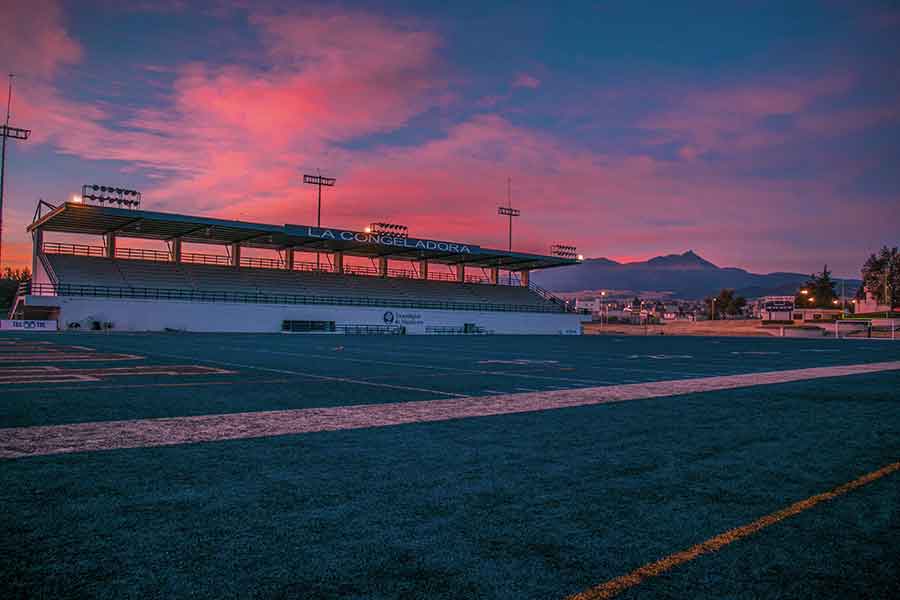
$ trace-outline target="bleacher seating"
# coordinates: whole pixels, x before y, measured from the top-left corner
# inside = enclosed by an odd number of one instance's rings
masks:
[[[483,306],[488,310],[496,306],[513,307],[523,310],[554,311],[561,310],[558,305],[525,287],[397,278],[391,278],[318,272],[222,266],[123,259],[111,259],[60,254],[46,254],[47,258],[60,284],[122,288],[199,291],[274,296],[297,296],[365,299],[408,302],[411,307],[420,302],[423,307],[435,302]]]

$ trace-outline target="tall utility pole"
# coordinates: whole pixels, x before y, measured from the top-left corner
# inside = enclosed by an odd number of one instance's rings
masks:
[[[512,229],[513,217],[517,217],[521,214],[520,210],[512,207],[511,198],[511,178],[508,178],[507,185],[507,207],[499,206],[498,209],[498,214],[508,216],[508,249],[510,253],[512,250]],[[510,270],[508,282],[511,286],[511,272]]]
[[[303,184],[317,185],[317,228],[321,228],[321,209],[322,187],[333,187],[336,182],[336,178],[324,177],[319,174],[315,175],[305,174],[303,176]],[[316,269],[319,270],[320,266],[320,255],[318,251],[316,254]]]
[[[5,123],[0,130],[0,138],[2,138],[2,150],[0,150],[0,266],[2,266],[2,219],[5,179],[6,147],[8,138],[23,140],[27,140],[30,134],[30,130],[11,127],[9,126],[12,92],[12,81],[15,74],[9,74],[8,95],[7,109]]]

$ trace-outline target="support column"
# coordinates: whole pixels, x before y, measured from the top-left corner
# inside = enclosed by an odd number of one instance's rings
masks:
[[[31,270],[32,276],[32,281],[36,282],[37,273],[43,272],[43,267],[39,272],[38,267],[40,262],[39,255],[42,251],[43,241],[43,232],[42,228],[38,228],[32,231],[33,244],[32,261],[32,266]],[[16,302],[14,298],[12,302]]]
[[[241,248],[240,243],[231,244],[231,266],[236,268],[240,266]]]
[[[419,278],[424,280],[428,280],[428,268],[429,264],[427,259],[423,259],[419,261]]]
[[[109,233],[104,235],[105,249],[105,254],[106,258],[115,258],[116,242],[116,237],[114,233]]]
[[[528,287],[530,280],[530,271],[526,270],[522,270],[524,271],[519,271],[520,281],[520,285],[523,287]]]
[[[388,268],[388,261],[387,257],[379,257],[378,262],[378,275],[381,277],[386,277]]]
[[[182,257],[182,242],[181,238],[174,238],[171,242],[172,244],[171,249],[171,253],[173,262],[177,263],[181,263]]]
[[[465,265],[462,263],[456,266],[456,280],[461,283],[465,282]]]
[[[295,257],[295,253],[294,248],[286,248],[285,251],[285,268],[290,271],[294,271]]]
[[[489,277],[491,285],[498,285],[499,281],[499,267],[491,267],[489,271]]]
[[[337,273],[342,274],[344,273],[343,264],[343,251],[336,251],[333,253],[333,257],[334,271]]]

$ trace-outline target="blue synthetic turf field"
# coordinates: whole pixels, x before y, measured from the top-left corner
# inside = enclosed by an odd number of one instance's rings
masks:
[[[377,428],[173,446],[43,456],[0,461],[0,577],[8,597],[521,598],[563,598],[900,459],[900,372],[895,371],[557,410]],[[113,377],[74,383],[21,382],[0,384],[0,428],[405,401],[597,386],[834,365],[900,360],[900,345],[882,341],[731,338],[377,337],[270,335],[61,334],[13,337],[90,347],[98,352],[136,354],[140,361],[66,363],[36,360],[27,365],[85,369],[141,364],[210,366],[235,371],[229,374]],[[627,590],[621,597],[761,598],[887,597],[897,590],[900,548],[900,475],[895,474]]]

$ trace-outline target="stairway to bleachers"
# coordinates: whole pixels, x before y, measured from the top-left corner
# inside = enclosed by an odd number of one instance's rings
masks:
[[[561,311],[558,306],[525,287],[397,278],[387,278],[329,273],[256,268],[235,268],[226,266],[119,259],[53,254],[46,254],[60,284],[96,286],[115,288],[141,288],[229,293],[246,295],[295,296],[352,300],[365,299],[377,302],[401,301],[426,308],[437,302],[494,310],[514,310],[550,312]]]

